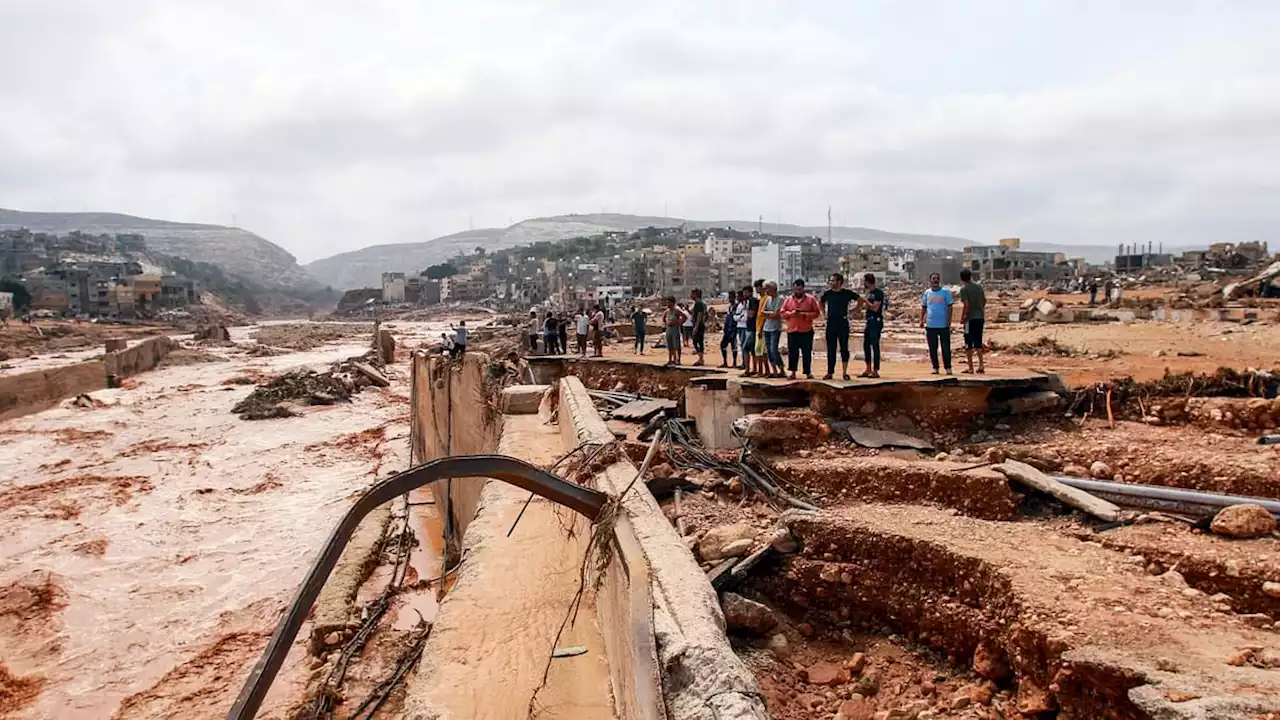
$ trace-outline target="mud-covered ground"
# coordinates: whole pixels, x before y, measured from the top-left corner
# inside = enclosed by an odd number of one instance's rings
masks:
[[[297,417],[247,423],[229,410],[252,389],[251,380],[302,367],[319,367],[366,351],[369,338],[343,335],[349,341],[274,357],[251,357],[238,347],[216,348],[224,362],[173,363],[130,379],[123,388],[95,391],[89,403],[64,402],[60,407],[0,425],[0,521],[7,535],[0,551],[0,715],[17,718],[222,718],[313,556],[350,499],[381,474],[407,465],[407,369],[388,367],[391,388],[367,390],[346,403],[300,409]],[[295,647],[259,716],[283,717],[301,695],[311,669],[303,648]],[[232,339],[244,344],[251,329],[236,328]]]

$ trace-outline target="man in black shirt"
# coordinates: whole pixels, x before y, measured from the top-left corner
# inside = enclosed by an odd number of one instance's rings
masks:
[[[865,370],[859,377],[879,378],[880,356],[880,344],[883,327],[883,314],[886,298],[884,291],[877,287],[875,275],[867,272],[864,277],[864,295],[859,302],[859,307],[865,308],[864,348]]]
[[[860,296],[855,292],[844,287],[844,276],[839,273],[833,273],[829,281],[829,289],[822,294],[819,301],[826,318],[826,331],[825,335],[827,356],[827,372],[823,379],[828,380],[833,379],[837,346],[842,360],[843,380],[849,381],[848,366],[850,355],[849,346],[850,326],[848,314],[851,303],[859,300]]]

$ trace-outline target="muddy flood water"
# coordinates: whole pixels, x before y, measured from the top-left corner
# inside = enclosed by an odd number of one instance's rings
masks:
[[[408,466],[408,372],[404,363],[388,368],[391,388],[365,390],[348,403],[304,409],[299,417],[249,422],[229,412],[253,387],[230,379],[303,367],[317,368],[367,350],[365,337],[346,342],[274,357],[249,357],[241,346],[201,348],[217,361],[163,367],[130,379],[124,388],[93,392],[96,407],[62,406],[0,425],[0,635],[0,716],[26,719],[223,717],[313,556],[350,500],[377,477]],[[259,717],[281,717],[307,679],[303,653],[295,647]],[[424,575],[439,572],[439,557],[429,545],[414,553],[413,570]],[[407,625],[432,611],[431,602],[416,602],[402,614]],[[234,329],[233,339],[243,341],[253,328]]]

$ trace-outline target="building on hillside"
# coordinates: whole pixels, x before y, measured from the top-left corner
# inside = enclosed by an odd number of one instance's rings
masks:
[[[381,276],[381,284],[382,288],[381,299],[383,303],[392,304],[404,303],[406,300],[407,280],[404,272],[384,272]]]

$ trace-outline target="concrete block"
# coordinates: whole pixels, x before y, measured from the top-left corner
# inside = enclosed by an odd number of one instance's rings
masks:
[[[502,410],[504,414],[533,414],[538,412],[543,398],[549,389],[549,385],[535,385],[528,384],[508,386],[502,390]]]

